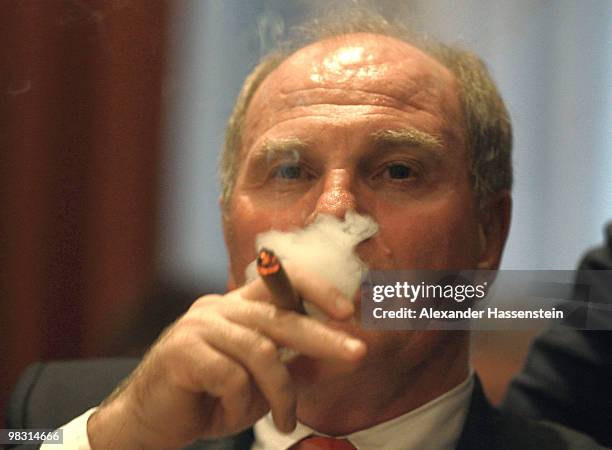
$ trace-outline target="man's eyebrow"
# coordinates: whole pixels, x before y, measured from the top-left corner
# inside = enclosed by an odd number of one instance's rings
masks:
[[[384,147],[413,147],[426,148],[434,150],[439,150],[443,148],[443,141],[438,137],[414,128],[403,128],[401,129],[395,129],[381,130],[373,133],[371,137],[377,146]]]
[[[265,160],[271,160],[278,157],[292,155],[294,154],[296,159],[299,159],[300,152],[308,147],[308,143],[302,139],[291,137],[293,138],[273,139],[267,140],[256,149],[253,153],[253,158],[258,161]]]

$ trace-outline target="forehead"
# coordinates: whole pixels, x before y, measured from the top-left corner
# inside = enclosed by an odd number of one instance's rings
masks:
[[[269,74],[256,91],[247,112],[243,145],[247,148],[261,135],[278,123],[308,114],[315,115],[320,111],[327,113],[330,107],[366,107],[381,112],[386,111],[412,113],[416,111],[431,115],[433,121],[439,120],[441,129],[443,119],[459,114],[456,80],[449,70],[430,56],[410,44],[392,37],[368,33],[354,33],[335,37],[316,42],[295,52]],[[443,133],[450,130],[439,130]]]

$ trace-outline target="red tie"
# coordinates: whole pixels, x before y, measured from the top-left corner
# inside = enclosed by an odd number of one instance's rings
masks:
[[[292,446],[289,450],[357,450],[347,439],[337,439],[326,437],[316,436],[312,436],[304,439]]]

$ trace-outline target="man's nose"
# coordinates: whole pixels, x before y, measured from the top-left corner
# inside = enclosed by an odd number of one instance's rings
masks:
[[[327,214],[336,216],[343,219],[347,211],[356,208],[356,201],[352,186],[352,179],[348,171],[344,169],[336,169],[330,171],[326,177],[324,182],[323,191],[318,199],[313,215],[312,219],[319,214]]]

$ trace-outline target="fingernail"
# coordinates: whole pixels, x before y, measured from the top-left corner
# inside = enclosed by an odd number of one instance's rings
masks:
[[[346,350],[347,349],[349,352],[353,353],[357,353],[362,352],[365,346],[363,342],[357,339],[350,338],[346,338],[343,344]]]
[[[277,430],[281,432],[286,434],[290,433],[294,430],[297,425],[297,422],[295,416],[288,416],[290,417],[285,417],[283,420],[282,426],[277,426]]]
[[[288,433],[290,433],[294,431],[297,425],[296,418],[294,417],[289,417],[286,422],[286,429]]]

